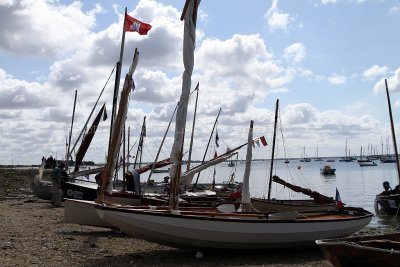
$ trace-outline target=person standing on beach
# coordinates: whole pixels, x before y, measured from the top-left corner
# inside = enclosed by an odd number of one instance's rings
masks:
[[[64,166],[60,166],[61,164],[59,165],[55,165],[57,166],[53,169],[51,178],[53,187],[53,195],[51,201],[52,204],[58,207],[61,206],[62,198],[61,181],[61,177],[62,173],[61,168]]]

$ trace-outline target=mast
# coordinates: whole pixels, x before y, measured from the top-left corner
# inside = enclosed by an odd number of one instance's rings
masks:
[[[123,187],[123,191],[125,191],[125,185],[126,185],[125,181],[126,163],[126,149],[126,125],[124,122],[123,135],[123,142],[122,147],[123,145],[123,150],[122,155],[123,153],[122,171]]]
[[[116,71],[114,88],[113,103],[112,110],[112,114],[110,122],[110,127],[109,144],[108,149],[111,149],[110,148],[112,137],[113,126],[116,109],[118,97],[118,95],[120,80],[122,65],[124,49],[125,35],[126,18],[127,12],[127,8],[125,7],[124,21],[122,31],[122,38],[121,43],[119,60],[116,64]]]
[[[271,189],[272,180],[273,166],[274,160],[275,146],[276,136],[277,120],[279,104],[279,99],[277,99],[276,104],[275,114],[274,127],[273,140],[272,149],[271,162],[269,179],[268,194],[268,201],[270,201]]]
[[[400,184],[400,166],[398,153],[396,139],[392,113],[391,104],[388,87],[387,80],[386,78],[385,80],[386,92],[388,104],[389,113],[391,126],[392,136],[394,149],[395,153],[396,161],[397,172],[398,184]]]
[[[196,88],[195,87],[196,95],[195,107],[193,119],[192,131],[190,143],[189,153],[187,163],[187,171],[189,171],[190,167],[192,151],[193,143],[193,139],[194,135],[195,125],[197,109],[198,97],[199,87],[199,83],[198,81]]]
[[[66,168],[68,169],[69,164],[68,164],[70,156],[71,150],[70,152],[70,148],[72,133],[73,125],[75,112],[76,102],[77,94],[77,90],[75,90],[75,94],[74,101],[72,117],[71,121],[71,125],[69,135],[68,147],[67,151],[66,164]]]
[[[205,154],[204,152],[203,158],[201,163],[204,163],[205,162],[205,158],[207,154],[207,153],[210,143],[212,136],[219,118],[222,108],[220,108],[217,116],[215,121],[209,138],[208,143],[206,147]],[[195,188],[196,186],[199,178],[200,172],[198,172],[196,179],[196,181],[194,185]]]
[[[174,117],[176,111],[179,104],[180,103],[178,103],[175,108],[171,118],[167,127],[167,129],[164,135],[161,143],[159,148],[150,173],[148,178],[147,183],[149,183],[151,179],[151,177],[154,171],[156,164],[158,160],[159,155],[163,146],[163,144],[165,140],[167,134],[169,130],[172,120]]]
[[[91,112],[88,117],[86,122],[76,140],[74,145],[71,150],[72,151],[74,150],[78,142],[87,126],[96,107],[107,85],[110,78],[114,71],[115,67],[115,65],[111,72],[105,84],[96,101],[91,111]]]

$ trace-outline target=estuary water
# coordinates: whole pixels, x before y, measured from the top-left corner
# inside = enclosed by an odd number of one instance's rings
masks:
[[[290,183],[301,186],[331,197],[335,197],[337,187],[342,201],[346,206],[361,207],[375,214],[370,224],[371,227],[378,227],[400,223],[400,220],[391,215],[376,215],[374,207],[375,196],[383,191],[382,182],[389,181],[393,189],[398,184],[396,167],[396,163],[382,163],[376,160],[377,166],[372,166],[360,167],[357,161],[351,162],[340,162],[338,158],[330,158],[335,162],[320,161],[302,162],[298,159],[292,159],[288,164],[283,160],[274,160],[273,174]],[[262,161],[252,161],[250,177],[250,193],[252,197],[267,197],[270,171],[270,160],[264,160]],[[215,179],[217,183],[226,182],[234,172],[236,182],[242,182],[245,165],[244,161],[237,161],[235,167],[229,167],[228,162],[217,165],[215,169]],[[299,199],[307,197],[300,193],[296,193],[276,183],[272,183],[271,190],[271,198],[280,198]],[[198,180],[199,183],[208,183],[212,182],[214,172],[214,168],[210,168],[202,172]],[[335,175],[326,175],[320,174],[320,170],[325,164],[337,169]],[[161,181],[168,173],[156,173],[151,176],[156,181]],[[140,181],[144,181],[147,179],[145,175]]]

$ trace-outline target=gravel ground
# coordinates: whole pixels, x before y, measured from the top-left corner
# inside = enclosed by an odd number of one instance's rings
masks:
[[[300,250],[280,251],[256,251],[250,252],[234,251],[203,252],[203,258],[196,258],[196,252],[177,249],[159,245],[138,239],[110,229],[68,224],[64,222],[64,209],[55,207],[47,201],[40,200],[33,196],[18,196],[0,197],[0,266],[151,266],[304,266],[332,266],[324,258],[322,253],[318,247]]]
[[[41,200],[33,196],[29,187],[33,176],[34,170],[27,174],[18,173],[19,180],[14,179],[15,173],[0,171],[0,267],[15,266],[124,266],[246,266],[279,266],[326,267],[331,265],[324,257],[320,248],[316,247],[306,249],[288,250],[240,251],[225,251],[203,252],[201,257],[196,257],[196,252],[167,247],[144,241],[111,229],[70,224],[64,223],[64,207],[55,207],[47,201]],[[360,234],[378,234],[388,230],[376,228],[365,228]]]

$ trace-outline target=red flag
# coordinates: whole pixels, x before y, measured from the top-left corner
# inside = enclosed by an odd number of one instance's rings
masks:
[[[147,35],[147,33],[152,27],[150,24],[144,23],[126,14],[125,17],[125,31],[133,32],[137,32],[141,35]]]
[[[264,136],[260,137],[261,143],[264,145],[262,146],[267,146],[267,142]]]

